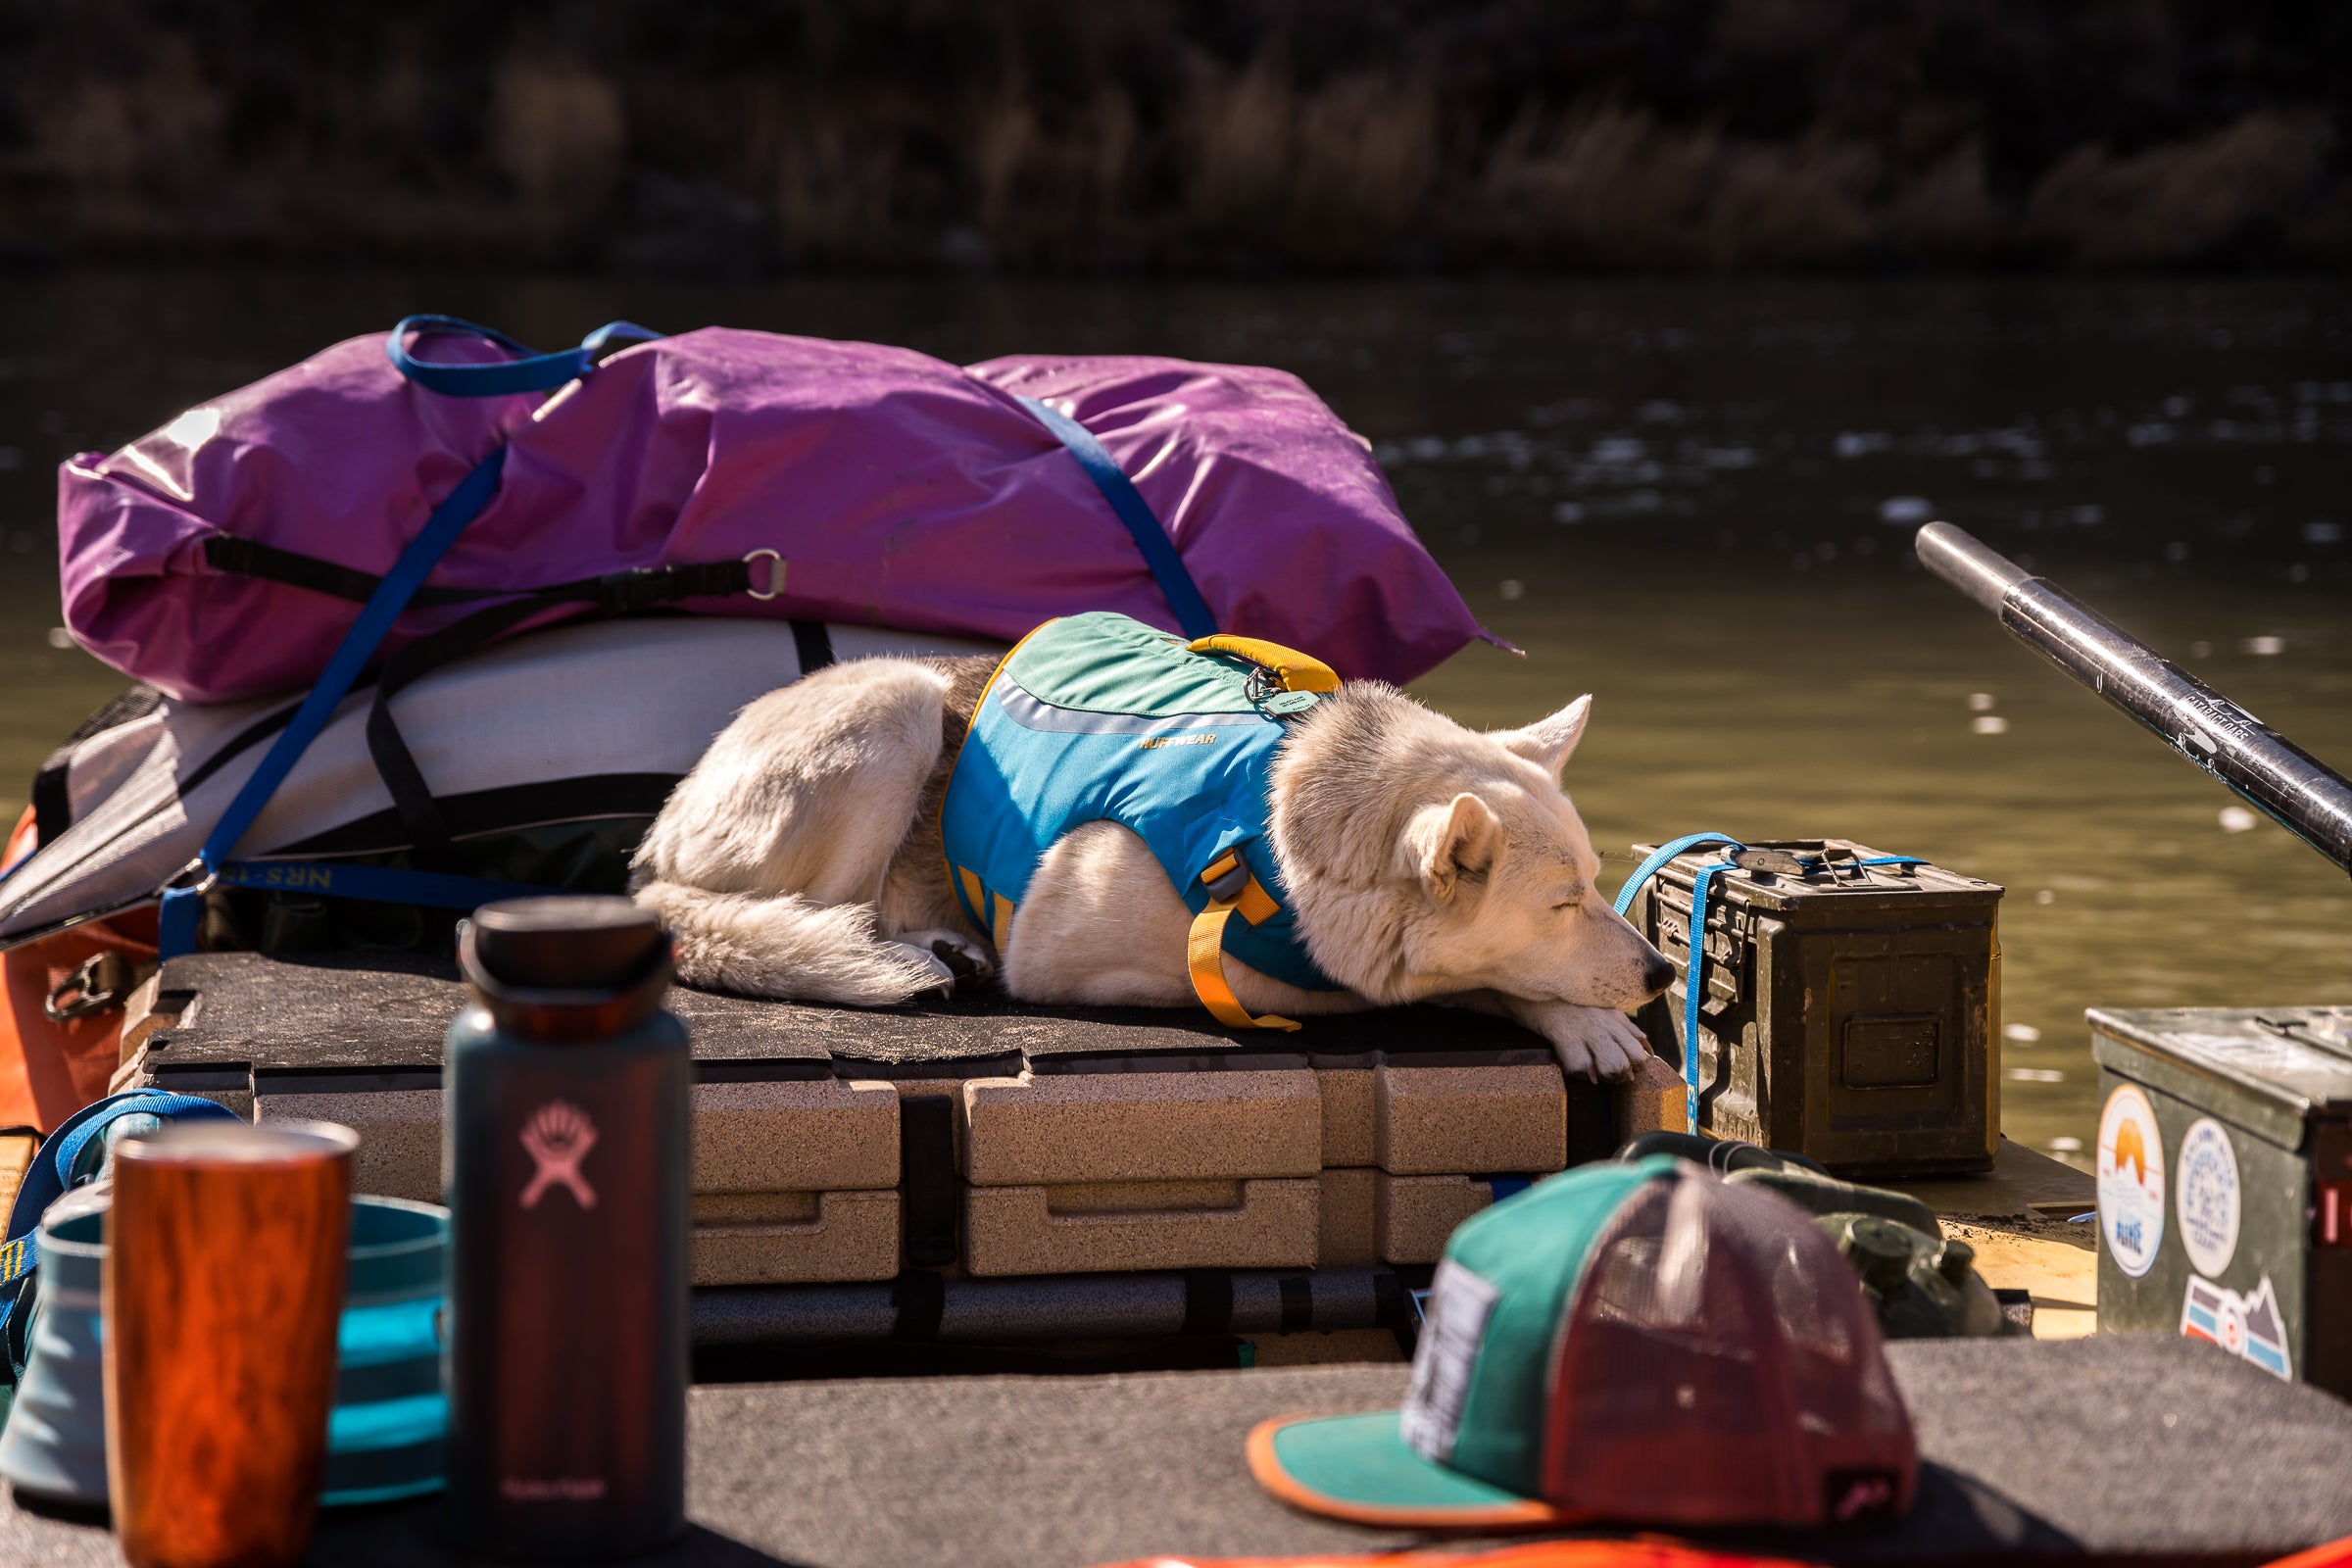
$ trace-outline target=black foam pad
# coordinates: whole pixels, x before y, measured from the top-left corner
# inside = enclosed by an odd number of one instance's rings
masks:
[[[687,1024],[702,1077],[756,1072],[765,1076],[823,1075],[842,1063],[845,1076],[993,1076],[1021,1071],[1165,1070],[1292,1067],[1384,1060],[1402,1065],[1526,1063],[1555,1060],[1544,1041],[1508,1020],[1455,1008],[1426,1006],[1313,1019],[1298,1034],[1235,1035],[1200,1010],[1030,1005],[982,995],[885,1009],[782,1003],[678,988],[670,991],[666,1004]],[[159,1068],[247,1064],[264,1072],[438,1069],[447,1025],[467,1000],[454,965],[406,956],[347,955],[276,958],[248,954],[207,954],[173,958],[165,965],[161,991],[201,1001],[181,1024],[150,1036],[151,1060]],[[1606,1090],[1573,1080],[1570,1090],[1607,1107]]]
[[[1274,1501],[1248,1476],[1243,1442],[1254,1423],[1277,1414],[1392,1408],[1403,1395],[1406,1368],[1391,1365],[1114,1376],[945,1378],[707,1386],[694,1390],[690,1417],[692,1539],[656,1561],[678,1567],[792,1563],[833,1568],[953,1562],[960,1568],[1058,1568],[1158,1553],[1259,1554],[1369,1550],[1405,1538],[1316,1519]],[[2352,1532],[2352,1406],[2312,1389],[2281,1383],[2211,1347],[2164,1335],[2066,1341],[1910,1342],[1889,1347],[1927,1459],[1917,1505],[1902,1523],[1874,1533],[1714,1537],[1769,1554],[1838,1563],[1981,1563],[2027,1558],[2257,1563]],[[323,1515],[311,1561],[363,1567],[454,1563],[435,1538],[436,1510],[430,1503]],[[14,1504],[0,1509],[0,1561],[95,1568],[117,1562],[103,1520],[34,1515]]]

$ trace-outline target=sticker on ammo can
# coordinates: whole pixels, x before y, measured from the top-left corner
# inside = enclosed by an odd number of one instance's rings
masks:
[[[2124,1084],[2110,1095],[2102,1114],[2095,1156],[2099,1224],[2111,1256],[2127,1275],[2136,1278],[2146,1274],[2158,1255],[2165,1228],[2166,1199],[2163,1150],[2152,1105],[2139,1088]]]
[[[2195,1275],[2190,1276],[2184,1295],[2180,1331],[2183,1336],[2206,1340],[2283,1380],[2292,1381],[2291,1365],[2282,1319],[2269,1276],[2265,1273],[2253,1294],[2242,1295]]]
[[[2181,1242],[2193,1268],[2202,1275],[2218,1276],[2227,1270],[2234,1254],[2241,1223],[2240,1179],[2233,1147],[2225,1127],[2209,1116],[2193,1123],[2182,1139],[2177,1158],[2175,1206]]]

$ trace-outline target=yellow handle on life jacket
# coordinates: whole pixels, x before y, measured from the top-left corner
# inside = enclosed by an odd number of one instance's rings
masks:
[[[1279,907],[1254,877],[1249,877],[1241,891],[1228,899],[1215,899],[1193,920],[1188,941],[1188,971],[1198,999],[1222,1023],[1234,1029],[1256,1028],[1298,1031],[1299,1023],[1275,1014],[1251,1016],[1230,987],[1223,970],[1222,934],[1230,917],[1238,911],[1251,924],[1259,924]],[[1229,851],[1201,874],[1204,882],[1214,882],[1241,865],[1237,855]]]
[[[1315,693],[1337,691],[1342,680],[1330,667],[1311,657],[1270,641],[1219,633],[1190,642],[1187,650],[1198,653],[1224,653],[1253,662],[1273,673],[1285,690]]]

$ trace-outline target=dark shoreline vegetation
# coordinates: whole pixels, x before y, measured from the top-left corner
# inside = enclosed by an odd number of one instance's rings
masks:
[[[1128,271],[2334,268],[2352,260],[2352,7],[2328,0],[1110,0],[1088,6],[937,0],[589,0],[319,7],[270,0],[0,0],[0,258],[22,266],[93,259],[460,262],[732,276],[859,269]]]

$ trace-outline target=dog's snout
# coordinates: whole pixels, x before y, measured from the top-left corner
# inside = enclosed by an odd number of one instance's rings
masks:
[[[1653,953],[1645,961],[1642,974],[1642,983],[1644,991],[1653,997],[1664,992],[1673,981],[1677,973],[1674,963],[1661,955]]]

